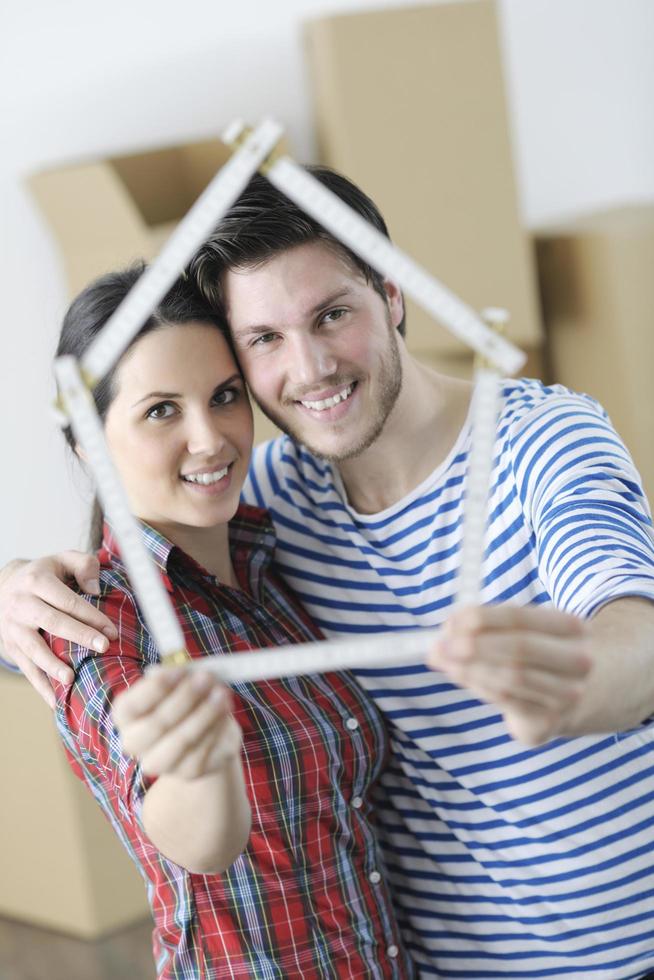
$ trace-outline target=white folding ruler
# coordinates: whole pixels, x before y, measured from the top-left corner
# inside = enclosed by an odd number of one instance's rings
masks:
[[[428,312],[478,353],[472,411],[473,432],[469,466],[458,602],[469,604],[479,599],[488,494],[498,407],[500,373],[515,374],[524,362],[524,354],[443,285],[289,157],[273,153],[283,131],[275,121],[267,120],[251,132],[238,122],[229,127],[222,139],[236,150],[178,226],[155,261],[145,271],[81,360],[63,356],[54,364],[59,390],[59,407],[88,460],[106,516],[114,531],[139,604],[164,663],[187,663],[182,630],[158,572],[146,550],[109,453],[91,392],[96,383],[111,369],[156,306],[258,169],[281,191],[386,278],[391,279]],[[414,662],[424,659],[437,630],[413,630],[374,635],[362,639],[297,645],[197,661],[194,665],[215,671],[228,683],[375,665]],[[493,310],[486,319],[493,324],[502,317]]]

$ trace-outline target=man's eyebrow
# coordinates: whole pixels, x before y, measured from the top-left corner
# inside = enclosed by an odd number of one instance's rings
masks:
[[[315,315],[323,310],[337,301],[347,297],[351,294],[351,290],[347,287],[344,287],[331,294],[316,305],[310,312],[313,315]]]
[[[132,405],[133,408],[145,401],[154,398],[162,400],[177,398],[183,398],[183,394],[176,392],[153,391],[145,395]],[[214,394],[233,384],[236,381],[243,381],[242,376],[240,372],[236,372],[225,380],[216,385],[213,391]]]
[[[316,315],[337,301],[345,298],[351,295],[351,291],[347,286],[339,289],[333,293],[322,299],[312,308],[308,310],[306,315],[312,316]],[[263,323],[247,325],[239,328],[230,327],[233,336],[239,338],[262,333],[274,329],[274,325]]]

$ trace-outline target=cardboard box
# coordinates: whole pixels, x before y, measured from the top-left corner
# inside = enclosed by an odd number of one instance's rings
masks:
[[[357,181],[379,205],[394,241],[477,310],[490,305],[507,307],[512,315],[508,336],[522,348],[538,348],[542,339],[531,245],[519,218],[494,2],[483,0],[331,16],[307,24],[306,37],[321,160]],[[408,306],[408,348],[427,361],[470,367],[467,348],[411,302]]]
[[[231,151],[217,139],[185,145],[104,159],[82,162],[35,174],[28,179],[29,187],[51,227],[61,251],[70,294],[74,295],[96,276],[142,258],[148,261],[154,257],[179,220],[188,210],[219,168],[228,160]]]
[[[573,389],[591,394],[603,404],[629,449],[642,476],[651,503],[654,499],[654,284],[654,205],[620,207],[574,219],[537,232],[536,240],[541,294],[553,379]]]
[[[94,278],[105,272],[122,267],[141,258],[147,261],[154,258],[178,223],[231,154],[231,149],[218,140],[208,140],[139,153],[77,163],[32,175],[28,180],[29,188],[52,230],[61,253],[71,298]],[[278,429],[255,408],[255,443],[278,435]]]
[[[88,790],[69,770],[50,710],[24,679],[0,669],[0,768],[4,796],[0,812],[0,916],[22,920],[88,940],[150,917],[144,882]]]

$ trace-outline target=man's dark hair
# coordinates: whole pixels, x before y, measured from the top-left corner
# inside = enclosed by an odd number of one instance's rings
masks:
[[[221,274],[228,270],[255,266],[290,248],[312,242],[322,242],[345,258],[364,278],[387,303],[383,277],[374,269],[271,184],[263,175],[255,174],[242,194],[228,211],[210,237],[191,260],[188,271],[203,295],[221,315],[225,316]],[[373,201],[348,179],[327,167],[309,165],[306,170],[323,185],[334,193],[390,240],[384,219]],[[397,328],[401,335],[405,335],[405,316]]]

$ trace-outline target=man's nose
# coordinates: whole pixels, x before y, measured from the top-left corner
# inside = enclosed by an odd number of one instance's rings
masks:
[[[294,338],[288,350],[289,361],[287,368],[288,374],[295,384],[314,385],[328,378],[336,373],[338,360],[327,341],[315,335],[305,334]]]

